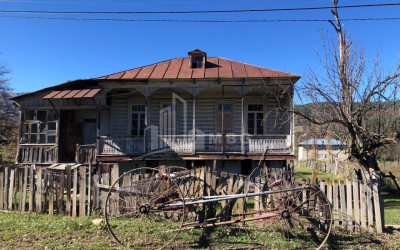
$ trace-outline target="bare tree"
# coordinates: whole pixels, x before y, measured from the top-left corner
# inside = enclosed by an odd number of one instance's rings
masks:
[[[18,132],[17,120],[18,118],[18,110],[9,99],[11,96],[11,89],[8,84],[8,80],[7,75],[11,72],[3,65],[5,64],[0,64],[0,135],[4,138],[8,139],[12,143],[8,145],[0,145],[0,152],[3,156],[3,160],[8,160],[12,159],[15,152],[14,148]]]
[[[317,55],[324,69],[322,74],[312,69],[309,70],[302,84],[297,86],[296,92],[301,102],[310,104],[294,111],[298,115],[315,124],[322,126],[331,131],[334,137],[346,143],[347,152],[358,161],[362,168],[369,174],[371,170],[380,171],[376,158],[377,151],[380,147],[397,142],[400,138],[399,122],[399,110],[396,105],[399,98],[398,92],[400,73],[400,64],[388,73],[381,68],[379,55],[371,63],[367,60],[363,48],[357,47],[350,39],[348,34],[344,29],[337,10],[338,0],[333,0],[332,14],[336,18],[331,23],[335,30],[338,38],[337,42],[328,42],[323,39],[323,55]]]

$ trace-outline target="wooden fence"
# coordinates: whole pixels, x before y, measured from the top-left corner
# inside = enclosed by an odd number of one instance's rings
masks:
[[[314,161],[310,160],[311,161],[305,161],[299,162],[300,166],[309,168],[310,169],[321,172],[328,173],[345,177],[351,177],[356,175],[356,169],[348,164],[340,164],[339,161],[333,162]]]
[[[101,164],[93,171],[88,171],[92,167],[83,165],[67,166],[63,169],[37,168],[33,165],[28,165],[21,168],[8,168],[0,169],[0,209],[10,210],[33,211],[40,213],[57,214],[72,216],[80,216],[91,215],[94,210],[103,211],[109,187],[119,178],[120,173],[118,164]],[[379,192],[377,183],[367,184],[361,181],[334,181],[321,179],[318,184],[332,204],[333,212],[333,226],[351,231],[367,230],[382,233],[384,226],[383,204]],[[223,172],[219,173],[211,171],[210,167],[203,167],[191,171],[205,183],[204,194],[216,195],[227,194],[235,194],[244,183],[244,192],[258,191],[259,183],[265,182],[265,178],[256,178],[256,182],[246,182],[246,176]],[[248,206],[247,202],[248,198],[236,200],[229,209],[229,214],[240,214],[245,211],[263,209],[258,205],[257,196],[254,201],[254,206]],[[120,184],[122,187],[128,185],[128,180],[123,179]],[[317,184],[317,177],[315,172],[313,180]],[[227,201],[221,201],[221,206],[225,205]]]

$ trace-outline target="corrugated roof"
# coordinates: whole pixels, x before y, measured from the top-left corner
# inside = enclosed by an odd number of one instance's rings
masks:
[[[335,139],[311,139],[306,141],[305,141],[298,144],[299,146],[312,145],[326,145],[343,146],[347,144],[343,142]]]
[[[53,91],[42,98],[45,99],[59,99],[78,98],[90,98],[94,97],[97,93],[99,93],[101,89],[83,89],[81,90],[73,90],[57,91]]]
[[[104,79],[111,80],[117,80],[121,79],[126,80],[137,80],[160,79],[213,79],[217,78],[224,79],[263,78],[300,78],[300,76],[284,72],[261,67],[235,61],[218,57],[208,57],[206,62],[205,69],[192,69],[188,58],[181,58],[177,58],[160,62],[146,66],[136,68],[92,79],[94,80],[100,80]]]

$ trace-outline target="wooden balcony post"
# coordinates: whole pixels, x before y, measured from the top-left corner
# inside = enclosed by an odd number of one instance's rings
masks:
[[[243,87],[242,87],[241,104],[241,151],[243,155],[245,152],[245,140],[244,133],[245,135],[244,124],[244,96]]]
[[[195,145],[196,139],[196,98],[197,92],[196,94],[196,89],[195,87],[191,90],[193,91],[192,96],[193,94],[193,110],[192,133],[192,141],[193,139],[192,146],[192,153],[194,154],[196,151]]]

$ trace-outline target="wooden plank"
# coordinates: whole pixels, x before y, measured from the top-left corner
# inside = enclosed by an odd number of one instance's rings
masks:
[[[15,179],[15,169],[11,169],[10,174],[9,190],[8,197],[8,210],[12,210],[13,206],[13,195]]]
[[[361,231],[360,230],[360,201],[359,188],[359,184],[358,180],[353,180],[353,193],[354,199],[353,197],[354,213],[354,230],[357,232]]]
[[[72,216],[75,217],[77,216],[77,198],[78,180],[78,168],[75,168],[73,171],[73,184],[72,191],[73,189],[72,202]]]
[[[48,171],[49,177],[49,187],[48,189],[49,193],[48,198],[49,196],[49,215],[53,215],[54,213],[54,178],[53,171]]]
[[[35,189],[34,185],[35,175],[34,167],[32,166],[30,166],[29,169],[29,206],[28,208],[30,212],[33,212],[35,196]]]
[[[361,222],[361,228],[366,229],[367,229],[367,213],[366,200],[365,189],[365,185],[363,181],[360,181],[360,198]]]
[[[374,202],[375,218],[376,232],[378,233],[382,233],[384,229],[384,221],[382,221],[382,210],[381,212],[382,205],[381,207],[382,200],[380,197],[379,191],[378,184],[379,183],[375,182],[373,184],[373,198]]]
[[[236,203],[237,203],[237,214],[241,214],[241,215],[243,214],[245,210],[244,209],[244,199],[242,198],[240,199],[238,199]],[[237,188],[235,192],[236,193],[241,186],[244,185],[244,178],[245,177],[241,176],[240,175],[239,180],[237,183]]]
[[[19,190],[18,195],[19,201],[18,208],[20,211],[24,211],[24,203],[25,201],[23,199],[23,182],[24,174],[23,169],[19,169],[17,170],[19,173],[19,181],[18,187],[19,185],[18,192]]]
[[[22,192],[22,201],[21,211],[25,211],[26,209],[26,204],[27,192],[28,182],[29,168],[28,166],[24,166],[24,170]]]
[[[48,206],[48,173],[48,169],[43,169],[42,172],[43,179],[42,180],[42,195],[43,193],[42,200],[42,211],[43,213],[47,210]]]
[[[5,169],[4,182],[4,203],[3,207],[5,211],[6,210],[8,209],[8,199],[9,191],[8,193],[10,180],[9,177],[10,170],[7,166]]]
[[[347,205],[346,202],[345,189],[344,180],[340,180],[339,186],[340,200],[341,215],[342,219],[342,226],[345,230],[347,228],[347,224],[348,218],[346,206]]]
[[[93,203],[94,207],[96,210],[100,208],[100,204],[99,189],[98,187],[99,183],[99,173],[97,172],[93,177]]]
[[[39,167],[36,171],[36,207],[36,211],[37,213],[41,213],[42,211],[42,169],[40,168]]]
[[[102,177],[102,185],[110,186],[110,173],[107,171],[106,171],[101,173]],[[108,191],[104,190],[101,190],[101,203],[103,212],[104,214],[106,204],[107,194],[108,196]],[[104,169],[102,170],[103,172],[104,170]],[[108,168],[106,169],[107,170],[108,170]]]
[[[81,217],[85,216],[86,212],[86,171],[85,166],[80,166],[79,169],[79,210],[79,216]]]
[[[57,204],[58,214],[63,215],[64,215],[64,182],[65,184],[64,177],[65,179],[64,172],[62,171],[60,171],[59,174],[57,192]]]
[[[368,230],[371,232],[375,231],[374,230],[374,219],[373,208],[372,191],[372,186],[366,185],[365,185],[367,196],[366,195],[367,203],[366,201],[367,208]]]
[[[65,186],[66,190],[66,207],[65,211],[68,216],[71,216],[71,166],[69,165],[65,167],[66,182]]]
[[[2,210],[4,205],[4,172],[0,172],[0,210]]]
[[[347,205],[347,229],[350,231],[354,231],[353,220],[353,208],[352,203],[353,205],[352,199],[353,201],[352,188],[352,184],[351,180],[347,179],[346,185]]]

